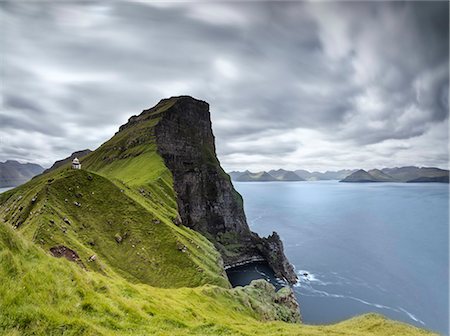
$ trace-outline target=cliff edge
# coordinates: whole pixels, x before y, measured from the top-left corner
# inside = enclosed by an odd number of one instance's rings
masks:
[[[242,197],[234,188],[229,177],[221,167],[216,155],[215,142],[212,130],[208,103],[188,96],[182,96],[163,100],[153,108],[145,111],[139,116],[130,119],[130,123],[135,123],[155,116],[154,112],[165,106],[164,111],[155,127],[155,135],[158,152],[173,175],[174,186],[181,223],[203,234],[214,243],[222,256],[225,268],[238,264],[259,260],[266,260],[273,269],[276,275],[287,280],[291,284],[296,282],[297,278],[292,266],[284,255],[283,246],[279,236],[275,233],[267,238],[262,238],[250,231],[244,212]],[[122,129],[129,127],[125,124]]]

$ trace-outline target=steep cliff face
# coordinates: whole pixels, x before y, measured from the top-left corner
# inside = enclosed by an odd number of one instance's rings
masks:
[[[232,186],[229,176],[222,169],[216,155],[214,139],[211,126],[209,106],[206,102],[185,96],[169,99],[173,102],[161,116],[160,120],[155,127],[155,134],[158,152],[163,158],[166,165],[173,174],[174,188],[177,194],[178,210],[183,224],[202,233],[212,241],[220,251],[226,267],[234,264],[243,263],[254,260],[266,260],[278,276],[283,277],[291,283],[296,283],[296,276],[292,267],[285,257],[281,241],[278,235],[274,234],[268,238],[261,238],[256,234],[250,231],[244,213],[242,199]],[[159,104],[167,104],[167,100],[163,100]]]

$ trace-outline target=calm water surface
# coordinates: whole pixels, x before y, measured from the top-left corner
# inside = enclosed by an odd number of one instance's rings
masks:
[[[335,181],[312,182],[234,182],[235,187],[243,196],[247,218],[251,229],[265,236],[276,230],[283,239],[286,254],[295,267],[300,279],[294,290],[300,303],[302,316],[305,323],[315,324],[336,322],[362,313],[376,312],[397,320],[434,330],[444,335],[448,335],[449,228],[449,193],[447,184],[398,184],[392,183],[346,184]]]

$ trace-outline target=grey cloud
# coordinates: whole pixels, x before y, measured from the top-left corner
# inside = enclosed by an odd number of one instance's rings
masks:
[[[444,2],[291,2],[173,3],[166,5],[137,2],[93,2],[80,3],[32,2],[1,2],[0,14],[6,28],[2,38],[3,71],[5,78],[2,89],[3,103],[0,132],[8,136],[19,130],[38,133],[40,142],[48,154],[43,157],[25,141],[15,141],[14,146],[23,152],[11,152],[5,145],[0,151],[0,159],[17,158],[48,163],[81,148],[94,148],[110,137],[129,116],[153,105],[163,97],[188,93],[210,103],[218,152],[225,167],[242,169],[249,164],[241,155],[249,155],[261,166],[271,161],[299,167],[305,164],[326,170],[333,161],[351,167],[367,156],[368,147],[386,142],[412,142],[416,144],[398,152],[418,153],[431,162],[443,162],[447,151],[435,149],[429,158],[417,148],[427,148],[441,124],[448,123],[448,4]],[[387,162],[386,152],[381,152],[370,162]],[[314,131],[308,140],[299,130]],[[448,131],[440,141],[442,148],[448,139]],[[394,146],[406,147],[402,143],[389,146],[392,154]],[[277,142],[264,141],[268,135]]]

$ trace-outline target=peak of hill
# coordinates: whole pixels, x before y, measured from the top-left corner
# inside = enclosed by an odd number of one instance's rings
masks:
[[[277,179],[277,180],[282,181],[302,181],[306,180],[302,178],[298,175],[295,172],[282,169],[277,169],[279,170],[273,170],[269,171],[269,174]]]
[[[372,169],[367,172],[375,179],[375,180],[381,182],[381,181],[386,182],[396,182],[396,179],[389,175],[378,169]]]
[[[245,182],[252,182],[265,181],[263,182],[272,181],[276,181],[277,179],[268,173],[264,171],[255,173],[249,172],[248,170],[236,177],[236,181]]]
[[[33,177],[43,172],[44,168],[37,164],[29,163],[21,163],[17,161],[13,160],[8,160],[5,162],[0,162],[0,188],[9,187],[14,187],[24,183],[31,179]]]
[[[54,170],[62,166],[70,163],[76,158],[80,159],[84,157],[92,152],[90,149],[84,149],[86,150],[82,150],[74,152],[68,157],[65,158],[57,161],[49,168],[44,171],[46,173],[50,171]]]
[[[342,180],[341,182],[376,182],[376,179],[370,174],[366,171],[362,169],[359,169],[353,173]]]
[[[248,229],[241,199],[217,160],[207,103],[185,96],[163,100],[155,106],[130,119],[114,136],[81,160],[82,170],[74,170],[63,164],[0,196],[0,329],[8,334],[134,335],[138,334],[199,335],[235,334],[244,335],[286,335],[336,333],[343,335],[417,335],[426,333],[414,328],[386,320],[380,316],[368,315],[335,325],[317,327],[285,322],[299,322],[298,307],[289,286],[277,292],[264,280],[254,282],[249,286],[231,289],[223,267],[250,260],[266,260],[278,275],[293,283],[295,275],[283,252],[283,246],[277,233],[263,239]]]

